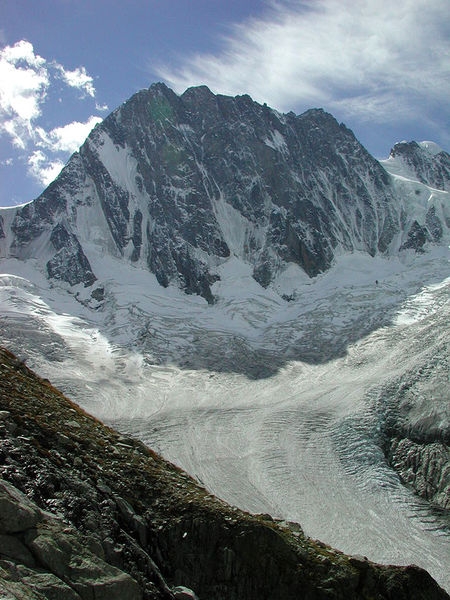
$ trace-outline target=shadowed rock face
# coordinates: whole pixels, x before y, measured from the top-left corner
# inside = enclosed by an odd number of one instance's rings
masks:
[[[213,303],[211,285],[218,279],[217,266],[233,254],[253,266],[253,277],[266,288],[288,263],[297,263],[311,278],[328,269],[337,253],[359,250],[373,255],[403,248],[421,248],[426,241],[440,239],[444,226],[438,213],[427,215],[427,222],[418,222],[412,230],[390,178],[378,162],[359,144],[352,132],[321,109],[312,109],[301,115],[279,113],[255,102],[248,96],[230,97],[212,94],[205,86],[189,89],[179,97],[163,84],[155,84],[133,96],[96,127],[78,153],[74,154],[60,176],[32,203],[16,210],[7,247],[3,245],[4,256],[44,258],[48,277],[89,287],[96,279],[90,261],[94,255],[107,252],[151,270],[163,287],[175,282],[188,293],[198,294]],[[426,170],[427,183],[446,176],[445,155],[440,170]],[[414,158],[414,165],[425,174],[423,164]],[[393,152],[404,151],[396,146]]]
[[[253,600],[268,599],[338,599],[443,600],[449,597],[424,570],[414,567],[376,566],[363,557],[349,557],[305,536],[298,524],[274,521],[267,515],[250,515],[228,506],[209,494],[184,473],[135,440],[121,436],[85,413],[44,380],[39,379],[10,353],[0,349],[0,567],[0,591],[6,597],[74,599],[78,598],[143,599],[181,598]]]

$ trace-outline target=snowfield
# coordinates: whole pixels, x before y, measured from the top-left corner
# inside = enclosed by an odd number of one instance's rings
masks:
[[[68,291],[59,287],[50,288],[34,263],[4,259],[0,279],[0,327],[3,343],[94,415],[121,430],[141,439],[183,468],[216,495],[244,509],[300,522],[306,533],[348,553],[364,555],[375,561],[400,564],[414,563],[426,568],[443,587],[450,591],[450,531],[448,521],[405,488],[386,463],[379,444],[385,409],[397,399],[391,391],[431,364],[437,376],[423,382],[426,404],[419,397],[410,419],[432,418],[438,427],[449,427],[450,418],[448,368],[450,265],[448,247],[436,247],[421,256],[406,251],[397,259],[354,254],[340,257],[332,270],[311,280],[292,266],[280,276],[273,289],[264,289],[250,277],[250,267],[234,257],[222,266],[221,280],[212,288],[218,303],[209,306],[202,298],[159,286],[152,274],[105,255],[92,265],[104,288],[105,302],[92,300],[84,288]]]

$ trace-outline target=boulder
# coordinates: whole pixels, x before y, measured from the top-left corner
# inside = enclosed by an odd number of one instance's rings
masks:
[[[37,506],[30,501],[25,494],[22,493],[9,483],[4,480],[0,479],[0,533],[11,533],[24,531],[35,526],[41,517],[41,513]]]

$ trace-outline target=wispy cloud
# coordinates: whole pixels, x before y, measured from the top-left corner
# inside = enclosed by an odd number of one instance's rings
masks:
[[[101,112],[107,111],[109,110],[109,106],[106,104],[102,104],[96,103],[95,107],[97,108],[95,109]]]
[[[416,118],[424,112],[443,110],[450,114],[448,99],[450,91],[450,54],[449,45],[450,27],[448,0],[343,0],[281,0],[270,4],[264,16],[236,25],[223,41],[221,53],[201,54],[182,59],[178,69],[167,66],[160,69],[159,74],[179,92],[192,85],[207,84],[213,91],[228,94],[249,93],[255,99],[283,110],[321,106],[342,116],[349,115],[371,122],[384,122]]]
[[[46,185],[57,175],[64,163],[62,159],[79,147],[95,125],[103,119],[97,116],[90,116],[85,123],[76,121],[48,130],[39,125],[39,121],[46,108],[46,103],[51,86],[62,80],[67,87],[78,89],[84,98],[96,99],[96,92],[92,78],[83,66],[70,71],[56,61],[49,61],[35,53],[33,45],[24,39],[13,45],[6,45],[0,51],[0,135],[6,135],[16,149],[20,150],[27,164],[29,174],[38,181]]]
[[[66,69],[61,65],[57,64],[56,66],[60,73],[62,78],[68,86],[78,89],[84,93],[94,98],[96,93],[92,77],[87,74],[85,67],[79,67],[71,71]]]
[[[45,186],[49,185],[59,174],[64,164],[60,159],[52,159],[50,158],[40,150],[36,150],[32,152],[27,161],[28,165],[28,173],[39,183]]]
[[[48,132],[40,128],[36,131],[42,139],[36,145],[46,148],[55,152],[73,152],[79,148],[95,125],[103,120],[101,117],[92,116],[85,122],[74,121],[64,126],[55,128]]]

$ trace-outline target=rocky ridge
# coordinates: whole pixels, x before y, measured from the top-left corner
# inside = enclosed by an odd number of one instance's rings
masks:
[[[209,494],[184,473],[132,438],[127,438],[108,428],[69,401],[47,381],[39,378],[12,354],[2,349],[0,353],[0,506],[0,590],[4,598],[87,598],[133,599],[180,598],[236,599],[291,598],[320,599],[443,599],[448,597],[424,570],[414,567],[377,566],[362,557],[349,557],[305,536],[298,524],[274,521],[267,515],[249,515],[229,506]]]
[[[388,453],[388,458],[391,464],[399,474],[403,482],[411,486],[419,496],[444,509],[450,510],[450,450],[449,446],[439,441],[424,443],[417,442],[407,438],[392,438]]]

